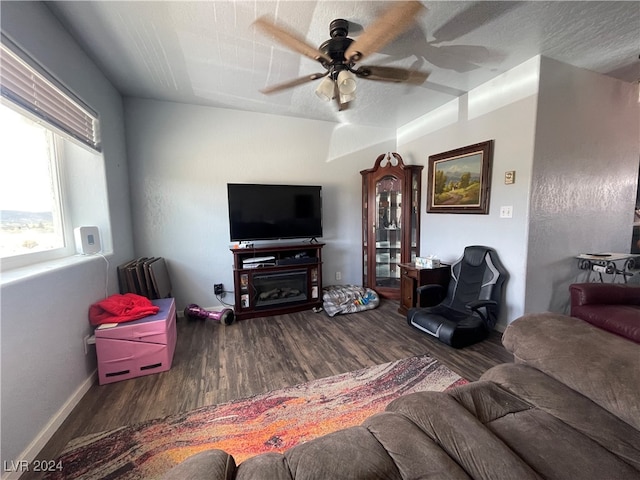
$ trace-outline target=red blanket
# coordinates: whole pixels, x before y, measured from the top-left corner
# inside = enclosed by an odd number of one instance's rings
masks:
[[[106,323],[121,323],[136,320],[151,315],[157,314],[159,310],[159,306],[154,306],[148,298],[131,293],[127,293],[122,295],[116,294],[109,297],[90,306],[89,313],[89,320],[92,325],[98,325]]]

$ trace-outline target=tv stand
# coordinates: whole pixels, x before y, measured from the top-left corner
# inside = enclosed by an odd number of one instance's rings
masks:
[[[321,254],[324,243],[313,243],[275,244],[249,248],[231,248],[234,258],[234,271],[235,315],[237,320],[296,312],[322,306],[322,261]]]

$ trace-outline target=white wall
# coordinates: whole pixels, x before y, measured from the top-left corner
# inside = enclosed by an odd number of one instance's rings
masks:
[[[448,263],[458,259],[467,245],[486,245],[495,249],[510,275],[506,288],[506,303],[500,314],[498,325],[502,327],[523,313],[526,270],[528,207],[534,143],[539,59],[533,59],[454,101],[398,130],[398,152],[415,163],[425,165],[422,201],[421,242],[421,256],[433,254]],[[466,214],[426,213],[428,156],[490,139],[495,140],[491,181],[490,207],[488,215]],[[499,218],[499,210],[502,205],[513,206],[513,219]],[[516,170],[516,182],[512,185],[504,185],[504,172]]]
[[[140,99],[125,99],[125,105],[134,233],[136,254],[142,256],[163,256],[167,261],[178,309],[192,302],[205,307],[218,305],[213,293],[213,284],[223,283],[227,291],[233,290],[232,255],[230,250],[226,183],[314,184],[323,186],[323,218],[324,236],[319,240],[327,244],[323,252],[323,284],[336,283],[335,271],[343,272],[341,283],[361,283],[361,181],[360,170],[371,167],[379,154],[395,150],[395,130],[337,125],[333,123]],[[233,303],[233,297],[228,295],[224,300]]]
[[[97,257],[79,259],[75,257],[69,262],[55,262],[35,274],[22,276],[20,280],[6,282],[4,273],[1,294],[1,399],[2,405],[1,462],[33,459],[86,389],[91,385],[95,368],[95,355],[85,355],[82,340],[90,331],[87,315],[89,306],[105,296],[105,287],[108,277],[110,293],[118,291],[114,266],[133,256],[127,163],[125,154],[122,100],[119,94],[71,39],[41,2],[2,2],[1,30],[99,113],[101,120],[111,228],[110,240],[114,253],[108,258],[111,265],[108,271],[104,259]]]
[[[527,279],[525,306],[526,311],[539,311],[543,309],[569,313],[568,285],[576,281],[585,281],[586,273],[577,269],[576,254],[592,252],[615,252],[628,253],[630,248],[640,152],[638,86],[626,83],[552,60],[542,58],[533,167]]]

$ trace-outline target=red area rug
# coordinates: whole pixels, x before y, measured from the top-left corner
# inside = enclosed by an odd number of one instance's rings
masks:
[[[265,452],[281,452],[295,445],[333,431],[359,424],[367,417],[383,410],[390,401],[404,394],[426,390],[440,391],[468,382],[432,358],[424,355],[368,368],[306,383],[214,406],[203,407],[192,411],[80,438],[69,443],[60,459],[63,470],[47,477],[51,479],[150,479],[159,477],[173,466],[194,454],[207,449],[218,448],[232,454],[238,464],[248,457]]]

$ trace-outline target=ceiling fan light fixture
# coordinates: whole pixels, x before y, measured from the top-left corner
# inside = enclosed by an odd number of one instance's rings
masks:
[[[323,79],[319,84],[315,91],[316,95],[320,98],[326,101],[330,101],[335,98],[335,82],[328,76],[323,78]]]
[[[339,96],[340,102],[342,104],[346,104],[356,99],[355,93],[351,94],[342,94],[342,92]]]
[[[339,72],[337,78],[338,87],[341,95],[353,95],[355,91],[357,86],[354,74],[348,70],[344,69]]]
[[[357,87],[356,77],[373,80],[389,82],[403,82],[415,84],[423,83],[427,76],[426,73],[404,68],[380,66],[356,67],[355,62],[378,51],[410,27],[424,7],[420,0],[395,1],[393,6],[377,17],[372,26],[355,40],[348,36],[351,23],[344,19],[336,19],[330,23],[330,38],[316,48],[299,35],[275,24],[273,20],[262,17],[256,20],[255,25],[290,49],[317,61],[323,66],[326,72],[309,75],[263,89],[263,93],[273,93],[300,85],[324,77],[315,90],[317,96],[326,101],[336,100],[339,112],[349,108],[349,103],[355,100]]]

